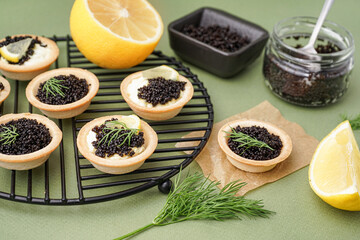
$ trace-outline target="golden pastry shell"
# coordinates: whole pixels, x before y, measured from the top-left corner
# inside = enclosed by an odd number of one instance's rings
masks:
[[[27,66],[14,64],[10,64],[6,62],[0,61],[0,72],[8,78],[15,80],[27,81],[44,72],[48,70],[51,64],[55,62],[59,55],[59,48],[55,42],[47,38],[29,34],[18,34],[11,37],[20,36],[30,36],[35,39],[36,37],[44,44],[50,49],[51,55],[47,58],[42,61],[39,61],[38,63]],[[5,40],[5,38],[0,41],[1,42]]]
[[[0,76],[0,82],[3,84],[4,88],[0,93],[0,104],[5,101],[5,100],[9,95],[11,91],[11,87],[8,81],[4,78]]]
[[[95,153],[89,151],[87,139],[88,134],[95,126],[99,126],[107,120],[114,118],[121,120],[120,119],[124,116],[120,115],[111,115],[113,116],[108,116],[97,118],[89,122],[82,127],[77,137],[77,144],[79,152],[87,159],[91,162],[94,167],[103,172],[113,174],[122,174],[130,172],[135,170],[141,166],[147,158],[149,158],[155,150],[158,142],[158,138],[156,133],[146,122],[141,120],[141,129],[144,133],[145,144],[144,144],[145,150],[139,154],[130,158],[118,160],[112,159],[103,158],[95,155]]]
[[[226,155],[228,160],[236,167],[242,170],[249,172],[263,172],[268,171],[275,167],[279,163],[287,159],[292,151],[292,142],[290,136],[284,131],[278,127],[272,124],[266,122],[255,120],[236,120],[225,124],[218,132],[218,142],[222,150]],[[231,128],[234,128],[238,126],[243,127],[249,127],[254,126],[263,127],[267,129],[271,133],[275,135],[279,136],[282,142],[283,146],[279,156],[273,159],[267,160],[257,160],[247,159],[240,156],[232,151],[227,144],[228,138],[227,139],[228,133],[225,132],[231,132]]]
[[[0,117],[0,124],[4,124],[12,120],[20,119],[21,118],[34,119],[38,122],[44,124],[48,129],[52,138],[51,142],[45,147],[37,151],[31,153],[18,155],[8,155],[0,153],[0,166],[4,168],[15,170],[26,170],[34,168],[41,165],[48,159],[50,155],[59,145],[62,139],[62,132],[59,128],[55,123],[44,116],[36,114],[24,113],[19,114],[7,114]]]
[[[60,68],[58,69],[52,70],[41,74],[34,78],[28,85],[26,89],[26,96],[29,102],[35,107],[39,109],[46,115],[53,118],[59,119],[70,118],[78,115],[82,113],[87,109],[90,104],[92,99],[96,96],[99,88],[99,82],[98,78],[94,74],[89,71],[83,69],[77,68]],[[89,86],[89,90],[88,94],[81,99],[75,102],[67,104],[61,105],[52,105],[41,102],[36,96],[40,84],[56,76],[61,75],[70,75],[70,74],[74,75],[79,78],[85,78]]]
[[[149,107],[145,107],[138,104],[130,99],[129,94],[127,90],[130,83],[135,79],[142,77],[142,72],[136,72],[126,77],[122,82],[120,87],[121,93],[124,99],[135,113],[145,119],[152,120],[160,121],[169,119],[175,117],[181,110],[186,103],[190,101],[193,95],[194,90],[191,82],[186,78],[180,75],[179,76],[179,81],[183,81],[186,82],[185,89],[182,96],[178,101],[173,104],[156,108]]]

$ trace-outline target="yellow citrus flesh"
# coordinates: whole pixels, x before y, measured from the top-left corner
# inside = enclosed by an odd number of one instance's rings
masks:
[[[345,121],[338,126],[326,137],[321,141],[314,155],[309,168],[309,181],[312,188],[319,197],[332,206],[340,209],[352,211],[360,211],[360,196],[359,192],[360,180],[360,153],[350,125],[348,121]]]
[[[127,128],[140,129],[141,125],[140,118],[137,116],[133,114],[133,115],[126,116],[122,116],[122,118],[120,119],[118,119],[118,121],[125,124]],[[108,127],[115,127],[122,128],[122,125],[117,126],[116,124],[107,124]]]
[[[119,120],[124,123],[125,123],[128,128],[131,128],[140,129],[141,126],[140,119],[139,117],[133,114],[133,115],[126,116],[122,116],[124,117]]]
[[[162,77],[166,79],[173,80],[175,81],[178,80],[179,76],[178,72],[172,68],[165,65],[163,65],[158,67],[157,67],[146,70],[142,72],[142,76],[147,79],[157,78],[158,77]]]
[[[137,65],[146,59],[155,48],[160,39],[163,32],[163,24],[160,16],[154,8],[145,0],[76,0],[73,6],[70,17],[70,29],[74,41],[81,53],[90,61],[102,67],[115,69],[118,68],[128,68]]]
[[[8,51],[8,49],[4,46],[5,47],[0,48],[0,55],[6,59],[6,60],[14,63],[18,63],[20,59],[19,54],[15,54]]]
[[[27,38],[13,43],[11,43],[6,46],[4,46],[0,48],[0,52],[1,56],[5,58],[7,60],[14,63],[18,63],[23,56],[24,56],[28,49],[32,41],[32,38]]]

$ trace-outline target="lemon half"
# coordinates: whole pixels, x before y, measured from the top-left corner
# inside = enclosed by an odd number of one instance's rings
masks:
[[[160,16],[150,3],[145,0],[76,0],[73,6],[70,17],[70,26],[71,34],[76,45],[82,54],[90,61],[102,67],[115,69],[120,68],[129,68],[138,64],[145,60],[146,57],[151,54],[162,36],[163,30],[163,24]]]

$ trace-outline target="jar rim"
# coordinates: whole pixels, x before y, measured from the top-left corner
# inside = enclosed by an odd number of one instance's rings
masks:
[[[276,23],[273,29],[272,36],[281,46],[289,51],[294,52],[298,54],[309,56],[310,59],[316,59],[316,57],[338,57],[353,53],[355,48],[354,44],[354,40],[352,34],[344,27],[334,22],[327,20],[326,19],[322,27],[323,30],[325,23],[329,27],[332,32],[336,33],[335,29],[339,29],[344,32],[347,36],[341,35],[348,39],[348,46],[345,48],[333,53],[320,53],[314,54],[305,52],[286,44],[278,34],[281,27],[284,23],[298,20],[299,23],[302,20],[309,20],[313,21],[315,25],[318,18],[314,17],[306,16],[294,16],[296,17],[291,17],[283,19]]]

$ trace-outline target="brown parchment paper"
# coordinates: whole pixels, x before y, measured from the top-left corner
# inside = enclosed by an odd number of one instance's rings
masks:
[[[209,176],[211,180],[221,181],[220,189],[230,182],[239,179],[248,183],[238,193],[238,195],[243,195],[247,192],[268,183],[273,182],[290,174],[295,171],[307,166],[310,162],[313,154],[318,144],[318,140],[311,136],[305,133],[304,129],[296,123],[286,120],[281,114],[279,110],[266,101],[245,112],[237,114],[215,124],[208,142],[205,147],[196,159],[202,170],[205,176]],[[288,133],[292,140],[293,144],[293,149],[291,155],[284,162],[280,163],[273,169],[267,172],[261,173],[251,173],[243,171],[235,167],[227,160],[226,156],[220,148],[217,141],[218,130],[226,123],[238,119],[254,119],[269,122],[279,127]],[[199,144],[195,142],[178,142],[175,147],[187,147]],[[203,136],[202,132],[192,132],[183,137],[196,137]]]

